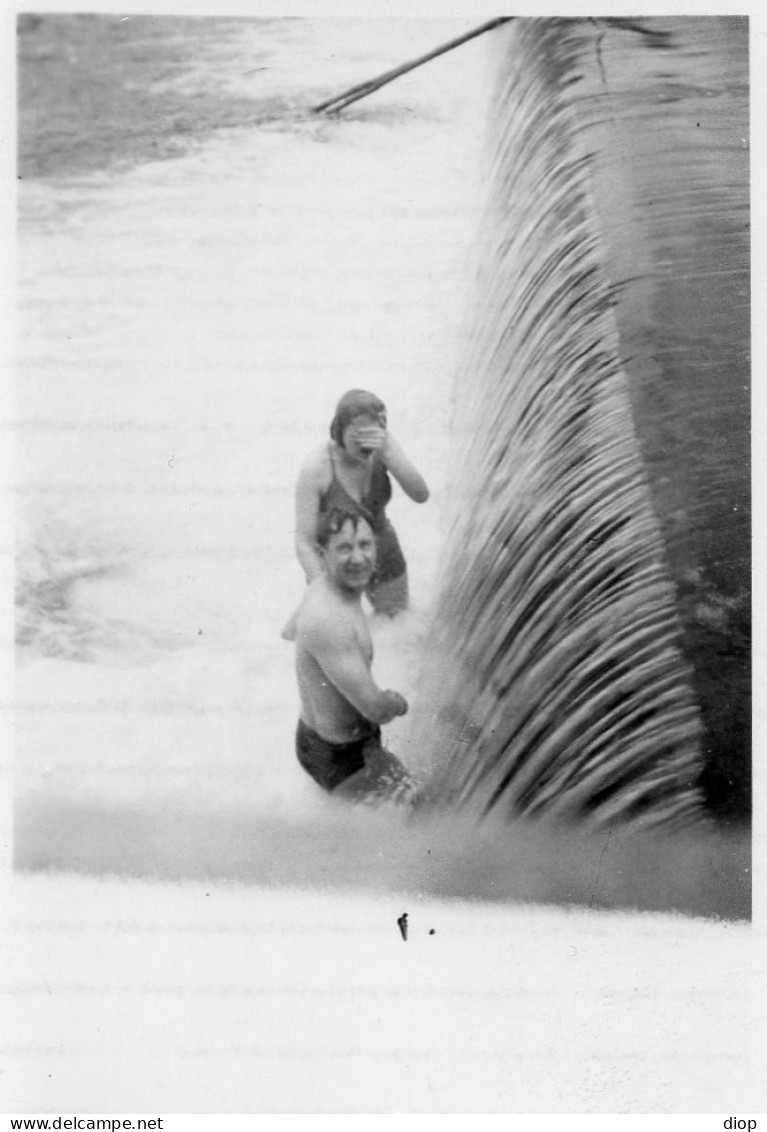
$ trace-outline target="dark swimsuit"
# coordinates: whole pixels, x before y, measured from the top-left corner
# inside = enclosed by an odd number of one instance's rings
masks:
[[[331,483],[320,498],[320,513],[324,514],[337,508],[358,514],[367,520],[376,536],[377,544],[377,568],[370,587],[371,593],[377,586],[402,576],[406,570],[406,563],[395,531],[385,514],[385,509],[391,498],[392,492],[390,479],[384,465],[376,461],[373,467],[370,487],[361,501],[354,499],[337,477],[333,450],[329,448],[332,476]]]

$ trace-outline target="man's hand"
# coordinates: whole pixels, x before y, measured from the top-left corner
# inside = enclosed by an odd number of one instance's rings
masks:
[[[397,716],[401,716],[407,713],[409,706],[407,702],[403,696],[397,692],[392,690],[386,690],[382,693],[385,698],[385,709],[386,717],[380,719],[380,723],[388,723]]]

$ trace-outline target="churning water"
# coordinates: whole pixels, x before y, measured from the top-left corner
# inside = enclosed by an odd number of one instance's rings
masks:
[[[258,127],[226,131],[186,158],[132,170],[22,185],[20,204],[20,377],[16,418],[19,533],[18,799],[17,856],[19,865],[147,874],[236,876],[267,883],[396,884],[463,896],[520,897],[743,913],[739,853],[711,837],[673,843],[676,873],[662,880],[641,861],[668,848],[629,840],[605,861],[602,842],[562,832],[555,850],[549,833],[494,817],[479,831],[466,817],[411,825],[400,815],[350,810],[319,795],[297,766],[291,747],[297,704],[290,651],[278,633],[304,585],[292,551],[292,489],[300,460],[323,438],[336,398],[350,386],[372,387],[388,403],[393,430],[429,480],[434,495],[424,509],[396,500],[392,514],[409,559],[415,608],[395,625],[375,627],[378,679],[416,700],[414,716],[389,729],[391,745],[410,766],[439,771],[450,792],[525,811],[593,808],[597,801],[609,815],[643,800],[684,813],[693,810],[698,716],[677,645],[672,592],[633,430],[613,316],[616,291],[607,273],[580,129],[564,94],[583,47],[577,23],[523,22],[494,48],[477,40],[328,122],[292,112]],[[354,20],[243,22],[239,88],[304,107],[466,30],[469,21],[382,21],[375,44]],[[444,712],[435,733],[434,646],[428,635],[445,528],[452,527],[437,617],[452,664],[435,670],[457,709],[472,755],[459,759]],[[487,124],[498,154],[489,212],[475,246],[484,205],[482,143]],[[266,70],[247,77],[257,47]]]

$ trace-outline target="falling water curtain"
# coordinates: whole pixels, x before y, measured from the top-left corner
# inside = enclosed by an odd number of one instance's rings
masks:
[[[696,87],[683,70],[694,56],[698,83],[707,81],[706,60],[697,59],[702,35],[714,66],[722,31],[708,23],[539,19],[514,21],[494,33],[498,79],[491,105],[487,162],[489,195],[479,242],[476,292],[467,344],[456,378],[450,524],[427,665],[421,680],[412,741],[433,778],[437,801],[489,813],[560,815],[575,820],[681,824],[703,814],[702,747],[706,742],[690,640],[680,604],[680,578],[703,574],[689,547],[669,546],[668,492],[662,490],[667,468],[646,459],[645,433],[669,428],[652,420],[652,391],[641,366],[652,356],[657,386],[679,376],[657,364],[660,337],[674,357],[672,335],[690,336],[683,310],[667,325],[656,310],[661,257],[635,217],[654,207],[660,232],[677,207],[692,204],[702,179],[693,152],[711,139],[688,137]],[[697,247],[694,230],[663,253],[679,270]],[[637,171],[610,147],[645,143],[655,132],[657,151],[646,147]],[[624,346],[643,327],[645,356],[629,361]],[[691,159],[680,164],[674,130],[690,141]],[[664,161],[666,199],[650,201]],[[681,504],[695,513],[695,484]]]

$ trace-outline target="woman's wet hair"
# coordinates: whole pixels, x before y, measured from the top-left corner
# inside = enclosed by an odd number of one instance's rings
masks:
[[[360,522],[364,521],[372,529],[370,522],[365,516],[358,511],[345,508],[333,508],[329,511],[320,514],[317,526],[316,537],[317,544],[322,548],[326,547],[331,537],[341,531],[347,522],[351,522],[355,533]]]
[[[338,403],[335,414],[330,426],[330,436],[339,447],[343,447],[343,433],[353,419],[361,415],[366,414],[377,420],[384,429],[386,425],[386,409],[384,403],[374,394],[364,390],[355,389],[345,393]]]

